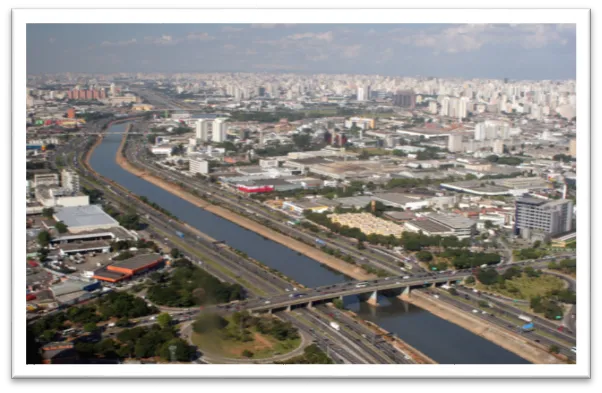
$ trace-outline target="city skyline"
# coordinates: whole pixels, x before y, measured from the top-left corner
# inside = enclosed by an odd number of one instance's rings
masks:
[[[261,72],[312,74],[372,74],[396,76],[429,76],[445,78],[469,78],[537,80],[557,80],[574,79],[576,71],[576,52],[575,25],[562,24],[394,24],[260,24],[160,24],[86,24],[30,24],[27,28],[27,73],[31,74],[71,72],[77,73],[156,72],[166,73]]]

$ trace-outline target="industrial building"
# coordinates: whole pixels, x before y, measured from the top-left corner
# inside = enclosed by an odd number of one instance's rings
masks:
[[[386,236],[392,235],[397,237],[401,236],[404,230],[402,226],[377,217],[369,213],[347,213],[343,214],[332,214],[328,216],[333,223],[337,223],[343,226],[347,226],[351,228],[357,228],[365,234],[367,235],[374,234]]]
[[[109,215],[102,210],[102,208],[96,205],[90,205],[86,206],[64,207],[58,210],[54,215],[54,219],[57,221],[61,221],[67,225],[70,232],[75,233],[97,229],[106,229],[118,227],[119,223]]]
[[[473,235],[476,229],[476,222],[459,215],[451,214],[437,214],[433,213],[419,220],[409,221],[404,224],[405,229],[413,232],[417,232],[421,231],[428,236],[455,236],[461,239],[469,237]]]
[[[548,200],[530,197],[523,197],[516,200],[515,205],[515,220],[514,233],[526,239],[531,239],[535,236],[541,236],[546,237],[553,236],[571,231],[572,227],[573,209],[573,202],[570,200]]]
[[[153,253],[149,254],[138,255],[133,257],[107,266],[94,272],[93,278],[102,281],[114,283],[130,278],[136,274],[140,274],[159,267],[163,266],[164,260],[161,255]]]

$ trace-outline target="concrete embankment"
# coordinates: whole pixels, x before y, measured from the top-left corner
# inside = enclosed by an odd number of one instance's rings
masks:
[[[284,245],[289,248],[319,262],[348,276],[358,280],[367,280],[376,278],[375,275],[367,273],[361,268],[348,263],[327,254],[320,250],[287,236],[277,232],[258,223],[222,207],[210,203],[186,191],[176,184],[168,182],[146,171],[140,169],[134,166],[124,157],[123,152],[126,137],[124,134],[124,138],[116,156],[116,161],[120,167],[129,172],[203,209],[228,220],[242,227],[250,230],[266,238]]]
[[[512,352],[534,364],[564,364],[564,362],[555,356],[549,353],[545,347],[536,343],[532,342],[521,336],[489,323],[449,304],[436,300],[425,294],[414,290],[411,295],[404,300],[433,314],[441,318],[460,326],[469,331],[488,340],[505,349]]]

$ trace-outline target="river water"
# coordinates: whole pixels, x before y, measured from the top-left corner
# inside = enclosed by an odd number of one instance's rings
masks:
[[[90,165],[100,174],[122,185],[137,195],[143,196],[165,208],[182,220],[201,231],[218,240],[225,240],[227,244],[246,253],[250,256],[279,271],[308,287],[313,287],[342,282],[349,278],[322,265],[316,261],[300,254],[278,243],[268,240],[257,234],[202,209],[122,169],[115,161],[116,152],[121,142],[121,135],[107,135],[93,153],[90,159]],[[402,339],[439,363],[446,364],[528,364],[526,360],[464,329],[435,316],[425,311],[394,298],[390,299],[384,298],[378,299],[382,306],[375,308],[351,298],[346,300],[348,308],[355,311],[362,317],[376,323],[385,329],[396,334]],[[110,132],[123,132],[127,124],[117,124],[110,127]]]

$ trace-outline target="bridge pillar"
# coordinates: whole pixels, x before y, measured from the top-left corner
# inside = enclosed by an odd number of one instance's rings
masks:
[[[288,305],[286,309],[287,312],[290,312],[291,310],[291,305]]]
[[[271,308],[267,311],[268,314],[272,314],[273,312]]]
[[[307,308],[312,309],[313,307],[313,302],[311,301],[309,301],[307,307]]]
[[[374,291],[370,296],[366,302],[367,303],[372,306],[378,306],[378,291]]]
[[[404,288],[400,296],[397,297],[402,300],[406,300],[410,298],[410,294],[411,290],[409,286]]]

